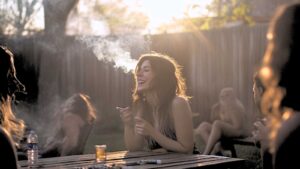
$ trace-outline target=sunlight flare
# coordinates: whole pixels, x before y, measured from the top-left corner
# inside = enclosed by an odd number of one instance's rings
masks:
[[[143,11],[149,18],[149,24],[148,24],[146,32],[149,33],[157,33],[159,27],[164,24],[169,24],[175,20],[176,19],[182,19],[186,17],[186,12],[188,12],[188,10],[191,17],[195,17],[207,13],[206,6],[213,0],[165,0],[161,1],[155,0],[142,0],[138,1],[128,0],[124,0],[125,3],[129,4],[130,7],[133,8]],[[194,5],[197,4],[198,8],[199,9],[191,10],[191,9],[193,5]]]

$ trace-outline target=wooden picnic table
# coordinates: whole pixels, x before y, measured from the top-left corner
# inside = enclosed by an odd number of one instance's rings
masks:
[[[174,169],[179,168],[221,168],[245,168],[243,167],[245,160],[243,159],[226,157],[220,156],[206,155],[182,154],[170,152],[136,152],[118,151],[116,152],[108,152],[106,162],[98,163],[95,162],[95,154],[89,154],[68,156],[48,158],[40,158],[37,164],[32,168],[55,169],[55,168],[62,169],[92,169],[113,168],[132,169],[141,168],[145,169],[156,168],[170,168]],[[29,168],[26,160],[18,162],[21,169]],[[151,160],[157,160],[161,164],[145,164]]]

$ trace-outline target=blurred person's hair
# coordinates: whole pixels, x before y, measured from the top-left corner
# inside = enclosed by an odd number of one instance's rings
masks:
[[[262,65],[259,72],[259,76],[266,90],[265,91],[262,98],[262,112],[271,117],[271,132],[270,136],[272,141],[276,136],[281,123],[289,117],[290,113],[294,113],[294,111],[300,111],[300,82],[297,73],[299,71],[300,63],[300,3],[294,4],[295,3],[287,5],[281,6],[277,11],[271,22],[267,35],[268,41],[267,49],[263,59]],[[271,151],[274,152],[275,142],[271,143]]]
[[[8,133],[13,139],[15,143],[19,143],[19,142],[23,137],[25,125],[23,120],[17,118],[14,113],[11,106],[13,94],[17,91],[19,86],[15,86],[17,85],[21,85],[23,84],[18,84],[19,82],[16,77],[16,71],[14,65],[14,57],[12,53],[7,47],[1,46],[0,47],[0,104],[1,102],[0,109],[0,124]],[[15,80],[18,82],[12,81],[14,82],[10,82],[10,80]]]

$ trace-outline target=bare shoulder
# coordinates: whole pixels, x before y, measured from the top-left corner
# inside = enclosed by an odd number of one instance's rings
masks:
[[[79,119],[77,118],[81,118],[76,115],[71,113],[68,113],[63,116],[64,121],[73,120],[74,121]]]
[[[188,100],[185,98],[180,96],[176,96],[173,100],[172,102],[172,106],[181,106],[179,105],[183,106],[186,105],[184,106],[189,105]]]
[[[183,114],[190,113],[191,115],[191,111],[189,103],[187,99],[183,97],[177,96],[173,99],[172,104],[173,113],[177,114],[178,113]]]
[[[75,114],[66,114],[63,118],[64,123],[65,125],[74,126],[78,126],[76,125],[80,126],[84,125],[84,122],[82,118]]]

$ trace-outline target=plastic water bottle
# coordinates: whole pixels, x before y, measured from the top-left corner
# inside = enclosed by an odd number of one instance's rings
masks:
[[[27,138],[27,150],[28,166],[37,164],[38,158],[38,137],[36,133],[34,132],[36,131],[31,130],[28,135]]]

